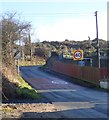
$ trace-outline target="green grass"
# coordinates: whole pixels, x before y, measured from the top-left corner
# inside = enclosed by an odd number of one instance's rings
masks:
[[[44,65],[39,68],[45,69],[49,68],[48,67],[45,63]]]
[[[19,87],[19,89],[17,91],[18,96],[21,98],[31,98],[29,99],[33,98],[31,99],[41,98],[42,96],[33,88],[19,76],[18,78],[20,82]]]

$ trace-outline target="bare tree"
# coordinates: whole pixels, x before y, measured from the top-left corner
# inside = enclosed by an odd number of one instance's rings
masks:
[[[2,52],[3,62],[8,65],[12,65],[14,62],[13,49],[16,42],[26,35],[28,31],[31,27],[30,23],[26,22],[28,23],[24,22],[21,22],[19,18],[18,20],[16,17],[17,14],[15,13],[11,13],[7,12],[9,13],[5,13],[2,17],[1,21],[0,21],[2,25],[1,27],[2,31]]]

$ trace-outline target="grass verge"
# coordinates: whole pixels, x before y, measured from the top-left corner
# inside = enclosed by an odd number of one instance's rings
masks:
[[[22,77],[18,76],[19,82],[20,80],[19,89],[17,89],[17,93],[20,98],[27,98],[31,99],[32,97],[32,99],[41,98],[42,97],[41,94],[40,94],[26,82],[24,81]]]

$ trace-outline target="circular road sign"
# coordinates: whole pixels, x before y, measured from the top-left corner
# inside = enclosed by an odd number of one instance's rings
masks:
[[[74,50],[74,60],[82,60],[83,58],[83,50]]]

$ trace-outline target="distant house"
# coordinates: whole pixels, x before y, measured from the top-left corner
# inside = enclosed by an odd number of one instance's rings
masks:
[[[82,45],[78,44],[70,44],[69,43],[68,48],[73,49],[79,49],[83,46]]]

